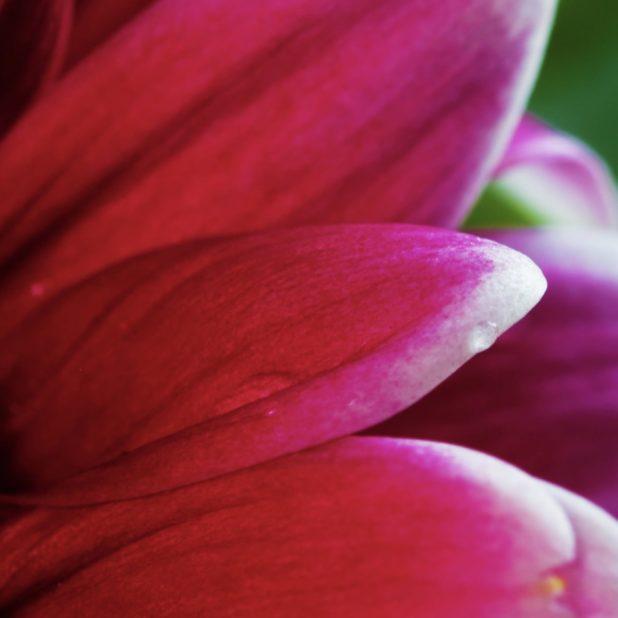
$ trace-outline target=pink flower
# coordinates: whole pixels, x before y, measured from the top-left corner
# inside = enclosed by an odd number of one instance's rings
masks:
[[[602,505],[614,514],[618,515],[618,456],[615,446],[618,427],[618,318],[615,308],[618,301],[618,238],[615,232],[576,229],[506,231],[492,234],[493,238],[518,249],[533,257],[548,278],[549,290],[539,307],[508,333],[488,352],[479,356],[410,411],[390,421],[378,431],[390,435],[404,435],[459,443],[492,453],[516,464],[534,474],[570,488]]]
[[[545,279],[530,259],[493,241],[414,223],[454,225],[460,222],[497,163],[519,118],[541,54],[552,12],[550,1],[427,0],[271,0],[261,3],[207,0],[88,0],[33,4],[32,20],[11,0],[0,3],[0,28],[14,33],[6,45],[24,61],[8,84],[10,100],[2,114],[7,133],[0,146],[2,280],[0,284],[0,430],[4,483],[0,506],[0,606],[5,614],[20,616],[346,616],[491,617],[610,616],[616,596],[618,525],[590,503],[486,455],[447,444],[388,438],[349,437],[412,405],[529,311],[544,293]]]
[[[238,0],[221,4],[212,0],[159,0],[79,63],[7,136],[0,148],[0,189],[2,196],[0,257],[20,262],[5,284],[5,307],[0,320],[6,326],[32,306],[31,284],[36,281],[50,294],[117,261],[140,252],[199,237],[306,223],[409,221],[417,223],[455,224],[460,220],[494,167],[517,121],[539,61],[552,12],[551,0],[527,0],[515,10],[500,0],[451,0],[431,5],[419,0],[337,0],[272,0],[255,4]],[[135,2],[113,2],[134,10]],[[90,0],[85,7],[108,4]]]

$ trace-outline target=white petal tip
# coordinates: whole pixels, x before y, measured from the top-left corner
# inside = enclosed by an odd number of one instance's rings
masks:
[[[486,319],[496,325],[497,336],[509,328],[515,323],[524,317],[542,298],[547,288],[547,282],[540,268],[529,258],[523,254],[501,245],[493,243],[485,247],[484,253],[494,264],[493,271],[486,276],[477,290],[475,300],[481,312],[483,307],[487,307],[487,314]]]

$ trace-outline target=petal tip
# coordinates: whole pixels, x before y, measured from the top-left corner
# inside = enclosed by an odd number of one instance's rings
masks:
[[[475,241],[472,236],[472,245],[457,246],[456,252],[466,252],[471,276],[474,271],[481,274],[471,287],[462,287],[450,301],[445,301],[442,312],[420,330],[412,328],[401,344],[397,340],[387,356],[380,354],[379,362],[388,366],[387,376],[382,379],[382,386],[388,383],[389,406],[382,404],[383,419],[409,405],[434,388],[473,356],[489,348],[501,334],[526,315],[538,302],[546,291],[547,282],[540,268],[529,257],[495,242]]]
[[[541,269],[526,255],[493,241],[481,243],[476,249],[486,262],[485,272],[465,302],[459,305],[446,324],[446,330],[442,334],[450,343],[451,349],[459,348],[460,363],[474,355],[491,347],[498,337],[527,314],[541,299],[547,288],[547,282]]]
[[[481,310],[484,306],[497,337],[526,315],[542,298],[547,288],[547,281],[542,271],[530,258],[523,254],[498,244],[492,244],[485,247],[485,255],[492,261],[493,269],[483,280],[477,291],[475,300]]]

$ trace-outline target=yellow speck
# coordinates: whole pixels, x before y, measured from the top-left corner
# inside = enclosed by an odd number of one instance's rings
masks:
[[[566,590],[566,581],[562,577],[555,575],[549,575],[542,580],[539,587],[543,595],[553,598],[563,595]]]

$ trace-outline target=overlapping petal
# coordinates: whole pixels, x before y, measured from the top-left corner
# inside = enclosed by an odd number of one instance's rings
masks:
[[[433,618],[473,617],[478,618],[567,618],[575,615],[587,618],[612,615],[615,602],[618,548],[618,524],[585,502],[550,487],[494,459],[465,449],[432,443],[362,438],[349,438],[207,482],[146,498],[96,506],[65,509],[38,508],[15,516],[2,532],[2,544],[8,558],[0,577],[3,607],[19,617],[99,615],[216,616],[361,616]]]
[[[612,232],[577,229],[497,232],[491,236],[530,255],[540,266],[549,280],[549,291],[536,310],[502,337],[490,351],[477,357],[414,407],[376,430],[387,435],[405,435],[449,441],[467,445],[495,454],[524,468],[536,475],[572,489],[597,502],[614,514],[618,514],[618,452],[616,448],[618,427],[618,235]]]
[[[72,11],[72,0],[1,0],[0,5],[0,82],[2,91],[0,99],[0,136],[6,132],[36,96],[60,71],[69,40]]]
[[[205,234],[236,232],[292,223],[407,220],[454,224],[471,202],[501,152],[520,112],[541,55],[554,4],[552,0],[451,0],[435,3],[418,0],[295,0],[248,3],[243,0],[159,0],[73,71],[46,104],[35,109],[0,148],[0,191],[3,196],[0,236],[1,256],[11,259],[6,271],[20,272],[4,304],[17,316],[32,303],[25,280],[41,281],[45,289],[57,289],[117,260],[145,250]]]
[[[102,487],[113,496],[147,493],[209,477],[360,430],[400,410],[418,399],[535,305],[546,285],[538,268],[524,256],[491,242],[449,231],[409,226],[372,225],[306,228],[225,240],[198,241],[143,255],[112,268],[55,298],[13,332],[0,350],[0,373],[4,400],[3,443],[14,490],[40,486],[107,462],[95,472],[101,480],[74,478],[84,492],[98,491],[91,499],[107,499]]]
[[[600,158],[585,145],[572,137],[553,130],[529,115],[522,120],[501,164],[496,173],[504,189],[512,192],[530,208],[536,208],[548,222],[593,223],[601,226],[616,225],[618,221],[618,196],[611,173]]]
[[[556,486],[547,486],[555,500],[561,505],[569,519],[577,540],[575,559],[560,572],[565,585],[571,585],[571,606],[575,616],[611,616],[616,609],[615,600],[618,596],[618,537],[616,533],[616,520],[599,509],[592,508],[585,500]]]

